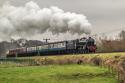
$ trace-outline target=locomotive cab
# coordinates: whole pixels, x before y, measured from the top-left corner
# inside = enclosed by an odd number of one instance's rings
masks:
[[[87,38],[83,37],[85,38],[77,39],[76,45],[76,49],[77,53],[86,53],[86,48]]]
[[[96,41],[92,38],[90,36],[87,40],[87,51],[90,52],[95,52],[97,48],[95,42]]]

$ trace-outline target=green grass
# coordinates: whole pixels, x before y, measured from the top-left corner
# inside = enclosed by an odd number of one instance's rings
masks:
[[[71,55],[50,56],[41,56],[29,57],[25,57],[17,58],[17,60],[15,61],[9,61],[8,63],[4,63],[4,62],[0,64],[0,83],[117,83],[116,77],[113,75],[109,73],[108,74],[108,69],[104,68],[96,67],[97,66],[79,65],[73,64],[67,65],[63,65],[65,64],[58,66],[60,65],[44,65],[40,66],[18,67],[16,66],[25,66],[17,62],[21,62],[22,59],[25,62],[31,60],[36,60],[42,58],[43,58],[46,62],[45,57],[47,58],[47,60],[61,61],[65,62],[67,58],[74,60],[73,58],[77,57],[78,58],[82,58],[82,56],[93,58],[92,57],[98,56],[102,58],[110,58],[116,56],[125,56],[125,52],[121,52],[117,53],[104,53],[86,54],[81,54]],[[51,63],[50,61],[49,63]]]
[[[14,67],[2,68],[1,66],[0,71],[0,83],[116,83],[117,81],[113,74],[108,73],[108,69],[104,68],[96,67],[97,66],[81,65],[59,65],[61,66],[57,65],[47,65],[45,66],[38,66],[22,67]]]

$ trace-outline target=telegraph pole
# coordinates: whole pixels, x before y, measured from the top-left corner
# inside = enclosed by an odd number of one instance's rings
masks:
[[[42,39],[46,41],[47,44],[49,42],[47,41],[51,39],[49,39],[46,38],[47,39]]]

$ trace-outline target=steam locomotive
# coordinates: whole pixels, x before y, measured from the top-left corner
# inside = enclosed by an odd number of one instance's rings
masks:
[[[24,57],[33,56],[40,55],[38,56],[50,55],[54,55],[69,54],[77,54],[88,53],[92,53],[96,52],[97,46],[96,48],[95,40],[92,38],[91,37],[87,38],[83,37],[85,38],[83,38],[72,40],[66,41],[62,41],[47,43],[43,44],[39,46],[29,47],[25,47],[13,49],[10,49],[6,55],[8,56],[6,57]]]

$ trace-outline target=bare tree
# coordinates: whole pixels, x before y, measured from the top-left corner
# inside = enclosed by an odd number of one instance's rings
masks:
[[[125,40],[125,30],[122,30],[119,35],[119,37],[123,40]]]

